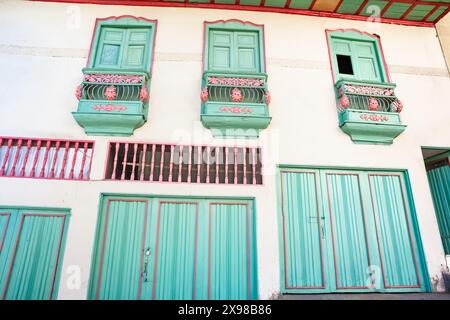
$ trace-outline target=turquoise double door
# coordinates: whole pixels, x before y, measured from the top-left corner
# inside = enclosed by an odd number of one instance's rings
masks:
[[[38,300],[55,299],[58,291],[60,272],[65,244],[65,238],[69,217],[68,210],[40,209],[28,209],[6,208],[0,207],[0,291],[1,299],[10,300]]]
[[[280,180],[280,209],[279,222],[280,228],[281,284],[283,292],[302,293],[346,292],[413,292],[430,291],[429,282],[423,255],[419,233],[406,175],[402,172],[393,172],[342,170],[301,169],[281,168],[279,172]]]
[[[89,299],[258,299],[258,289],[256,269],[256,250],[254,206],[252,200],[230,199],[170,198],[113,196],[102,196],[90,281]]]

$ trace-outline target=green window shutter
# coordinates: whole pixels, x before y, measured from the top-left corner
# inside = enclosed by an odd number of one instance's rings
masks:
[[[450,254],[450,166],[446,165],[438,168],[432,169],[427,172],[435,209],[437,217],[440,233],[444,248],[446,254]]]
[[[157,241],[155,254],[157,261],[155,265],[154,276],[153,299],[169,299],[173,300],[184,299],[193,299],[195,287],[195,273],[197,245],[198,203],[168,202],[160,201],[157,228]]]
[[[3,299],[34,299],[52,299],[56,297],[58,282],[59,267],[61,263],[64,244],[65,229],[67,224],[67,217],[65,214],[55,215],[44,213],[36,213],[28,211],[22,211],[17,214],[17,219],[15,225],[9,226],[15,229],[14,234],[14,242],[9,245],[8,259],[2,281]]]
[[[260,50],[259,36],[258,32],[244,31],[234,31],[210,30],[208,41],[209,42],[208,49],[209,53],[208,60],[208,71],[217,71],[241,73],[256,73],[261,71],[260,60]]]
[[[107,68],[120,68],[121,64],[122,57],[125,38],[126,34],[126,30],[120,28],[102,27],[100,37],[97,50],[97,54],[94,67]]]
[[[301,172],[281,171],[282,192],[282,234],[285,241],[283,245],[284,257],[284,284],[286,288],[321,288],[325,286],[324,256],[321,230],[322,218],[320,210],[318,206],[319,197],[318,190],[318,181],[317,172]]]
[[[221,31],[211,30],[209,38],[209,70],[212,71],[220,70],[221,71],[232,71],[232,67],[233,43],[233,33],[230,31]]]
[[[385,285],[386,288],[405,287],[420,287],[417,262],[411,223],[403,188],[403,183],[400,175],[369,175],[369,181],[371,193],[373,200],[373,205],[376,227],[376,232],[381,262],[381,266],[383,270]]]
[[[382,82],[382,70],[380,54],[374,42],[370,41],[353,40],[349,40],[341,38],[331,38],[331,48],[333,57],[334,69],[337,79],[342,79],[366,81]],[[348,62],[352,65],[346,67]],[[340,69],[346,69],[348,70],[346,72]]]
[[[102,245],[98,247],[95,257],[95,278],[99,281],[91,284],[95,290],[95,295],[91,295],[91,299],[119,299],[123,300],[140,298],[141,285],[141,268],[145,237],[146,224],[148,220],[148,208],[147,201],[142,200],[128,201],[112,200],[104,206],[105,213],[102,217],[100,232],[100,237]]]
[[[151,34],[151,30],[148,28],[133,28],[127,30],[126,41],[124,46],[124,50],[123,59],[121,67],[124,69],[136,69],[143,70],[146,66],[149,55],[149,46]]]
[[[210,206],[210,220],[209,268],[209,299],[247,299],[252,298],[252,276],[254,273],[250,259],[254,256],[250,237],[253,227],[249,225],[251,222],[250,211],[247,204],[230,204],[212,203]]]

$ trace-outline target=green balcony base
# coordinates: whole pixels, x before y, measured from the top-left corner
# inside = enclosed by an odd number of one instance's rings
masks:
[[[144,114],[125,114],[103,113],[81,112],[72,112],[73,116],[79,125],[83,127],[87,135],[116,136],[129,136],[133,134],[134,130],[142,126],[145,123]]]
[[[388,145],[392,144],[394,139],[402,133],[406,129],[406,125],[401,123],[400,118],[398,113],[388,112],[378,112],[362,110],[357,110],[347,109],[339,115],[340,127],[342,130],[350,136],[353,142],[361,144],[381,144]]]
[[[244,138],[258,138],[260,130],[267,128],[270,123],[272,118],[269,116],[268,107],[266,104],[254,103],[235,103],[229,102],[207,101],[202,107],[201,121],[206,128],[210,129],[214,137],[225,138],[223,137]]]

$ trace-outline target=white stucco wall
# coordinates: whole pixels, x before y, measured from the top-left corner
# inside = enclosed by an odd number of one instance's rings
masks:
[[[275,163],[289,164],[408,169],[430,277],[440,276],[440,270],[445,261],[421,152],[420,146],[450,147],[450,80],[435,29],[382,24],[303,16],[218,10],[57,4],[6,0],[0,3],[0,135],[11,136],[92,139],[96,141],[90,182],[31,180],[26,179],[0,178],[0,205],[67,207],[72,209],[59,293],[59,299],[86,299],[100,192],[180,195],[251,196],[256,198],[257,217],[259,292],[262,299],[279,290],[279,266],[275,173]],[[267,69],[272,100],[270,107],[272,123],[257,142],[264,148],[265,186],[222,186],[102,181],[108,140],[133,141],[178,142],[219,145],[225,141],[214,139],[199,121],[203,34],[203,21],[233,18],[265,25]],[[81,79],[81,69],[85,66],[96,17],[120,16],[128,14],[158,20],[152,85],[151,89],[149,121],[130,138],[87,137],[71,116],[71,112],[76,110],[77,104],[74,92]],[[406,107],[401,115],[408,128],[391,146],[356,145],[339,129],[325,34],[325,29],[354,28],[380,35],[393,82],[399,85],[396,92]],[[82,286],[78,289],[70,289],[67,284],[68,268],[73,265],[81,267]],[[239,145],[243,141],[230,141]]]

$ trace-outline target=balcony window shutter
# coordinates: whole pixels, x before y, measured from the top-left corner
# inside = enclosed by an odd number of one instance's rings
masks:
[[[216,70],[225,71],[232,71],[232,62],[231,64],[232,57],[233,43],[232,32],[226,31],[211,31],[209,39],[209,67],[208,65],[210,71]]]
[[[114,68],[120,68],[122,56],[124,41],[126,34],[126,30],[118,28],[102,28],[95,62],[95,67]]]
[[[258,35],[256,32],[235,32],[234,39],[236,44],[236,48],[237,58],[236,64],[237,71],[254,73],[260,71],[259,60]]]
[[[137,29],[131,29],[127,30],[126,41],[124,48],[122,67],[124,69],[138,69],[142,70],[145,69],[146,61],[149,55],[148,52],[148,45],[150,42],[150,38],[151,36],[149,28],[141,28]]]

